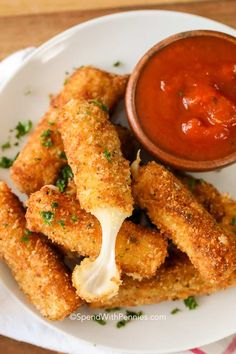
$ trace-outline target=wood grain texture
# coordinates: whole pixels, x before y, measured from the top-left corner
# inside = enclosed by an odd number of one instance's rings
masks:
[[[219,21],[236,28],[236,0],[211,0],[207,1],[179,0],[102,0],[55,0],[51,1],[47,0],[0,0],[0,59],[21,48],[31,46],[37,46],[58,33],[74,25],[99,16],[117,12],[138,9],[157,9],[181,11],[204,16]],[[9,354],[55,354],[57,353],[0,336],[0,353]],[[139,4],[140,6],[134,8],[134,4]],[[89,8],[94,10],[88,11]],[[146,6],[142,6],[143,2]]]
[[[181,11],[205,16],[222,22],[231,26],[236,27],[236,0],[222,0],[220,1],[210,1],[172,4],[151,6],[129,7],[121,7],[113,9],[109,9],[86,11],[70,11],[58,13],[29,15],[5,17],[0,17],[0,59],[19,49],[29,46],[38,46],[56,34],[72,26],[90,19],[107,14],[136,9],[160,9]]]
[[[55,0],[51,1],[47,0],[0,0],[0,12],[1,16],[7,16],[29,14],[48,13],[52,13],[65,11],[80,10],[96,9],[113,8],[124,6],[130,6],[131,3],[133,7],[134,6],[144,5],[152,5],[174,3],[174,2],[183,3],[188,3],[196,0],[142,0],[88,0]],[[203,1],[207,1],[205,0],[198,0],[198,2]]]
[[[16,341],[10,338],[6,337],[0,335],[0,353],[5,354],[63,354],[61,353],[44,349],[37,346],[33,346],[33,345],[21,342]]]

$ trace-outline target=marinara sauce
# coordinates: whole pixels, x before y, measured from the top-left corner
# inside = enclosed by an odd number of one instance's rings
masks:
[[[152,56],[143,69],[137,83],[135,100],[138,117],[145,133],[156,144],[166,151],[180,157],[198,161],[210,160],[223,157],[235,151],[236,147],[236,45],[229,41],[209,35],[210,36],[197,36],[180,39],[168,45]]]

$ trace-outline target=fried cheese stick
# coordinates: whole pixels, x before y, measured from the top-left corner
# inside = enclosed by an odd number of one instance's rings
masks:
[[[200,273],[202,277],[211,281],[219,282],[228,277],[232,273],[235,268],[235,255],[236,257],[235,245],[230,234],[226,232],[200,204],[198,204],[195,198],[173,174],[163,167],[154,162],[152,162],[140,168],[136,174],[133,186],[133,193],[135,200],[140,207],[146,209],[151,220],[158,227],[174,242],[181,251],[186,252],[193,264]]]
[[[199,203],[203,205],[206,210],[212,215],[217,222],[220,222],[224,216],[225,212],[224,208],[224,204],[222,200],[222,197],[218,190],[211,184],[202,179],[198,179],[190,175],[177,175],[178,179],[187,187],[197,200]]]
[[[29,195],[31,193],[38,190],[45,184],[53,184],[60,170],[67,162],[63,153],[64,149],[60,134],[57,128],[57,123],[58,113],[61,107],[73,98],[98,99],[110,109],[124,94],[128,78],[127,74],[122,76],[113,74],[91,67],[86,66],[77,69],[71,77],[67,79],[63,89],[59,95],[52,100],[49,109],[43,117],[33,133],[31,134],[27,143],[15,161],[11,169],[11,176],[15,184],[20,191]]]
[[[76,252],[82,256],[87,256],[94,260],[98,257],[101,246],[101,227],[97,219],[91,214],[81,209],[80,204],[76,197],[61,193],[57,189],[44,186],[41,190],[31,195],[27,202],[27,210],[26,214],[27,226],[29,230],[45,234],[54,243],[62,246],[69,251]],[[167,255],[167,242],[158,232],[135,224],[129,221],[125,221],[122,225],[117,237],[116,246],[116,260],[122,271],[131,276],[137,279],[148,278],[154,276],[156,271],[164,261]],[[42,217],[42,212],[49,212],[52,216],[52,221],[45,223]]]
[[[0,182],[0,253],[1,257],[11,270],[19,286],[43,316],[50,320],[62,320],[82,304],[81,300],[77,297],[76,292],[72,285],[70,276],[65,267],[53,249],[47,243],[43,238],[36,234],[30,232],[26,229],[26,225],[23,207],[18,199],[10,190],[4,182]]]
[[[63,109],[59,118],[59,127],[69,164],[73,172],[77,195],[82,208],[94,215],[100,222],[102,230],[102,243],[101,250],[97,259],[94,262],[87,258],[80,265],[76,267],[73,273],[73,283],[81,297],[85,299],[89,302],[102,297],[110,297],[115,295],[118,291],[120,283],[120,272],[115,261],[115,244],[117,234],[124,220],[132,214],[133,206],[133,200],[131,194],[131,183],[129,163],[122,156],[118,135],[114,127],[109,120],[108,114],[104,106],[93,101],[87,101],[71,100]]]
[[[152,304],[159,303],[163,301],[187,299],[190,296],[210,294],[228,287],[236,285],[236,270],[231,274],[229,278],[223,280],[219,283],[211,283],[203,279],[191,263],[187,256],[183,254],[181,254],[168,258],[165,263],[161,268],[157,270],[156,276],[147,280],[137,281],[127,276],[123,278],[123,282],[119,290],[118,295],[107,301],[100,301],[91,303],[90,306],[94,308],[109,308],[135,306],[139,306],[147,304]]]

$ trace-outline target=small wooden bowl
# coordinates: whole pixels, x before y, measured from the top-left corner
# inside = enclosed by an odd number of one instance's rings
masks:
[[[135,103],[136,87],[141,73],[144,67],[151,58],[159,51],[168,45],[174,42],[184,38],[198,36],[212,36],[229,41],[236,45],[236,38],[227,34],[215,31],[205,30],[192,30],[194,31],[183,32],[169,37],[158,43],[149,50],[140,60],[135,67],[130,77],[127,87],[125,101],[127,115],[129,123],[135,135],[139,141],[149,153],[159,160],[163,161],[165,163],[178,169],[190,171],[208,171],[218,169],[236,162],[236,151],[224,157],[217,159],[205,161],[201,161],[189,160],[164,151],[161,147],[156,144],[147,136],[143,130],[138,117]]]

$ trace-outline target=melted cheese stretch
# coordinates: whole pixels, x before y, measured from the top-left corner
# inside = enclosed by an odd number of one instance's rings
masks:
[[[115,261],[115,243],[118,232],[125,218],[131,215],[133,207],[133,201],[131,193],[131,183],[129,163],[122,157],[120,142],[115,128],[109,120],[109,116],[106,109],[99,101],[72,100],[64,106],[59,118],[59,128],[63,141],[68,162],[72,169],[76,186],[77,197],[79,200],[82,208],[96,216],[101,223],[102,231],[102,243],[101,252],[97,259],[93,262],[86,260],[80,266],[76,268],[73,277],[73,281],[79,295],[87,301],[93,301],[94,299],[114,296],[118,291],[120,283],[120,273],[117,268]]]
[[[93,214],[96,216],[100,223],[102,228],[102,245],[100,253],[97,259],[93,262],[88,259],[84,260],[81,265],[76,267],[73,273],[73,284],[79,291],[80,296],[88,302],[97,301],[95,300],[104,297],[108,299],[118,293],[118,290],[121,283],[120,278],[120,272],[115,261],[115,248],[116,238],[120,228],[127,215],[114,208],[105,208],[94,211]]]

